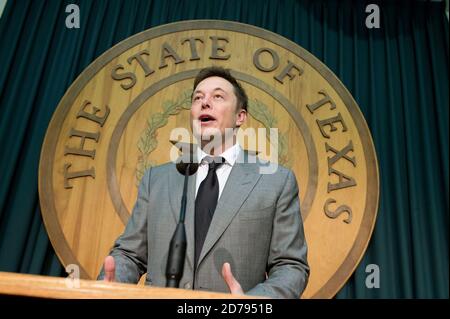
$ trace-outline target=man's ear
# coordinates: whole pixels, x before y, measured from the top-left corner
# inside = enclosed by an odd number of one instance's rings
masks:
[[[247,112],[246,110],[241,108],[237,113],[236,116],[236,127],[240,127],[243,123],[244,124],[247,118]]]

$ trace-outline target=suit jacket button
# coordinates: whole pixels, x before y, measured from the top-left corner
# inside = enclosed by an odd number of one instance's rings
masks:
[[[184,286],[185,289],[191,289],[191,283],[189,282],[187,282]]]

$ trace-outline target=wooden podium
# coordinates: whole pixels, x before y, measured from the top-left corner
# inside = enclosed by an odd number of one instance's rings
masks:
[[[12,273],[4,272],[0,272],[0,295],[6,295],[45,298],[72,299],[246,299],[248,298],[255,299],[255,297],[200,291],[170,288],[149,287],[137,285],[120,283],[109,283],[101,281],[87,280],[80,279],[78,282],[68,278]]]

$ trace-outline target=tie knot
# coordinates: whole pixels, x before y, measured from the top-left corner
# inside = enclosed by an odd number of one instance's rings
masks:
[[[206,156],[204,159],[204,160],[209,166],[209,170],[215,170],[221,166],[225,161],[226,160],[222,157],[216,157]]]

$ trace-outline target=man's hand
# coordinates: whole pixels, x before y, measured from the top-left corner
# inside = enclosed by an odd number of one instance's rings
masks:
[[[222,269],[222,275],[230,291],[230,293],[244,295],[244,291],[243,291],[241,286],[237,280],[236,280],[231,271],[231,267],[229,263],[224,263]]]
[[[104,270],[105,272],[104,281],[110,282],[114,282],[115,280],[115,261],[113,257],[112,256],[108,256],[105,258],[104,265]]]

